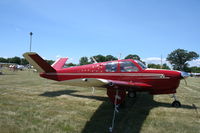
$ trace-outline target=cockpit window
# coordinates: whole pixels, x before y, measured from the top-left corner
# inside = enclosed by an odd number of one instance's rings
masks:
[[[116,72],[117,71],[117,67],[118,63],[116,62],[110,62],[106,64],[106,72]]]
[[[121,61],[120,64],[120,71],[123,72],[134,72],[138,71],[138,69],[132,62],[128,61]]]
[[[135,60],[140,66],[142,69],[146,69],[147,68],[146,65],[144,65],[141,61],[137,60]]]

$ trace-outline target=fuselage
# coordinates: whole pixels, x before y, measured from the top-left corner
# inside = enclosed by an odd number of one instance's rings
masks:
[[[110,61],[106,62],[91,64],[85,65],[66,68],[60,69],[61,70],[56,70],[56,72],[46,73],[41,73],[40,76],[46,78],[62,82],[63,81],[70,80],[91,78],[109,80],[124,81],[132,83],[144,83],[148,84],[152,86],[151,88],[142,88],[138,87],[134,88],[136,91],[148,91],[152,94],[164,94],[175,93],[179,85],[181,77],[181,73],[177,71],[166,70],[158,69],[149,69],[144,66],[140,61],[130,59],[126,59],[124,60]]]

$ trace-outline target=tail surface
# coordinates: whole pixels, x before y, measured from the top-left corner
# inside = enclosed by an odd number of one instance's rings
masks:
[[[51,65],[53,68],[57,70],[62,69],[65,64],[65,62],[69,59],[67,58],[59,58],[56,62]]]
[[[33,66],[34,66],[35,69],[39,72],[46,72],[44,73],[56,72],[56,70],[43,59],[36,53],[34,52],[26,52],[28,53],[24,53],[23,55],[28,62]]]

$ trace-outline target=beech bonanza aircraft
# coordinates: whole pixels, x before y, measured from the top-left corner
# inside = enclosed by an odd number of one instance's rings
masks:
[[[174,100],[172,106],[178,107],[182,104],[177,100],[175,96],[176,90],[180,84],[180,80],[188,76],[187,73],[183,72],[167,70],[153,69],[148,69],[144,64],[137,60],[128,59],[112,61],[98,63],[79,66],[64,68],[63,67],[68,58],[61,58],[55,62],[52,66],[42,59],[37,53],[32,52],[28,52],[23,54],[27,61],[39,72],[41,77],[53,80],[55,80],[68,85],[82,86],[101,87],[107,88],[107,94],[112,103],[118,105],[124,102],[126,94],[130,97],[135,97],[137,91],[144,91],[148,92],[153,95],[158,94],[173,94]]]
[[[173,94],[174,102],[173,100],[172,106],[176,107],[180,107],[181,103],[177,100],[175,96],[176,90],[180,84],[180,80],[188,77],[188,74],[184,72],[174,71],[169,70],[151,69],[146,68],[144,64],[137,60],[128,59],[112,61],[91,64],[79,66],[64,68],[63,67],[68,58],[61,58],[55,62],[52,66],[42,59],[37,53],[32,52],[28,52],[23,54],[27,61],[39,72],[41,77],[53,80],[58,81],[63,84],[78,86],[96,87],[100,87],[107,88],[107,94],[110,100],[115,106],[113,114],[112,125],[109,129],[110,132],[112,132],[114,127],[115,115],[118,110],[118,105],[122,104],[125,100],[126,94],[130,97],[135,97],[137,91],[143,91],[148,92],[153,95],[158,94]]]

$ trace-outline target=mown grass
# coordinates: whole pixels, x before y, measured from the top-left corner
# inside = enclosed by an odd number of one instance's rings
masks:
[[[42,133],[46,132],[51,133],[104,133],[108,132],[108,129],[111,124],[113,112],[113,108],[107,97],[105,90],[100,89],[96,89],[94,94],[92,94],[92,88],[74,87],[62,85],[58,85],[53,81],[40,78],[37,73],[29,71],[10,72],[4,69],[4,75],[0,75],[0,133]],[[152,132],[157,133],[163,132],[168,133],[196,133],[200,132],[200,78],[187,78],[188,86],[185,86],[185,82],[181,82],[177,95],[182,104],[182,108],[172,108],[171,104],[173,100],[169,95],[162,95],[152,96],[145,93],[139,93],[136,99],[127,99],[126,108],[120,110],[120,111],[117,115],[114,132],[119,133],[133,133],[137,132],[146,133]]]

